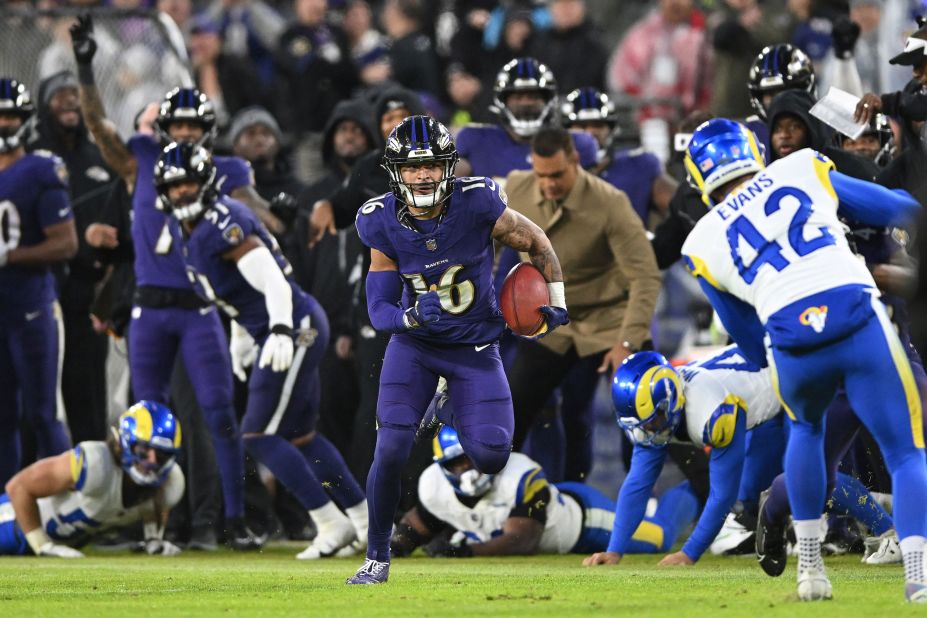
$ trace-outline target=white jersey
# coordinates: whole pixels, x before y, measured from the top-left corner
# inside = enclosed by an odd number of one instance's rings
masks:
[[[714,424],[724,412],[723,404],[735,404],[746,411],[746,426],[748,430],[775,417],[780,411],[781,405],[772,386],[769,368],[760,368],[746,359],[737,346],[732,345],[725,348],[712,357],[691,363],[676,369],[684,383],[686,425],[688,433],[693,443],[699,446],[725,447],[733,436],[731,432],[714,432]],[[709,444],[712,434],[719,443]]]
[[[124,507],[122,493],[124,472],[115,460],[107,444],[101,441],[88,441],[79,443],[71,452],[71,469],[75,488],[52,496],[37,499],[43,528],[50,538],[58,542],[80,544],[86,537],[106,528],[128,524],[154,513],[154,501],[150,499],[128,508]],[[184,477],[178,466],[173,465],[163,486],[166,507],[172,507],[181,499],[184,489]]]
[[[770,316],[787,305],[816,293],[847,285],[861,285],[875,288],[875,284],[864,263],[851,252],[837,216],[838,200],[829,177],[834,163],[812,149],[803,149],[775,162],[733,192],[699,221],[684,243],[682,253],[689,261],[694,274],[702,276],[715,287],[751,304],[764,324]]]
[[[419,500],[424,508],[437,518],[449,524],[462,533],[472,542],[486,542],[502,533],[503,525],[517,506],[530,503],[541,489],[548,488],[550,492],[550,500],[546,508],[546,521],[539,547],[539,553],[569,553],[576,544],[582,531],[583,519],[582,509],[574,499],[558,491],[556,487],[548,483],[539,464],[522,453],[512,453],[505,468],[494,476],[490,490],[471,508],[460,502],[452,486],[437,463],[432,464],[421,475],[418,488]]]

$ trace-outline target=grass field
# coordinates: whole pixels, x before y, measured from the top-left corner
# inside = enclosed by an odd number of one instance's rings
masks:
[[[831,558],[827,562],[836,597],[831,603],[801,604],[796,600],[794,564],[779,578],[767,578],[751,558],[705,558],[694,568],[657,568],[655,556],[631,556],[618,567],[582,568],[579,556],[490,559],[442,559],[416,558],[395,560],[388,585],[350,588],[342,583],[360,564],[360,559],[301,562],[293,559],[296,549],[276,546],[259,554],[238,554],[222,550],[212,554],[186,553],[175,558],[141,557],[136,555],[92,553],[87,559],[71,561],[29,558],[0,558],[0,616],[91,616],[96,617],[133,614],[145,616],[333,616],[496,616],[513,615],[540,616],[597,615],[750,616],[927,616],[927,607],[906,605],[903,600],[901,566],[875,567],[861,565],[858,556]]]

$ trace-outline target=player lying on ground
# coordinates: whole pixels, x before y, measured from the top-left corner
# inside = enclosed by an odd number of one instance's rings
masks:
[[[826,495],[827,477],[824,453],[824,413],[839,386],[844,386],[851,406],[879,444],[891,475],[895,500],[894,516],[905,566],[905,596],[910,602],[927,603],[927,559],[925,555],[927,484],[921,404],[911,366],[881,302],[875,281],[863,262],[849,248],[837,213],[862,223],[879,226],[901,225],[912,220],[921,206],[908,193],[857,180],[835,171],[832,161],[811,149],[802,149],[765,166],[754,135],[737,122],[715,118],[698,127],[688,147],[685,161],[689,176],[713,209],[698,222],[683,246],[682,254],[728,331],[748,358],[758,364],[770,363],[772,379],[792,423],[785,457],[785,477],[798,545],[798,595],[801,600],[831,599],[832,589],[823,566],[819,533]]]
[[[16,474],[5,486],[6,494],[0,495],[0,555],[24,555],[30,551],[36,555],[69,558],[84,557],[76,547],[86,544],[97,532],[143,520],[145,541],[139,547],[150,554],[171,556],[180,553],[180,548],[162,538],[169,511],[182,497],[184,490],[184,477],[175,459],[181,445],[181,427],[167,406],[149,401],[140,401],[120,416],[107,441],[85,441],[66,453],[40,460]]]

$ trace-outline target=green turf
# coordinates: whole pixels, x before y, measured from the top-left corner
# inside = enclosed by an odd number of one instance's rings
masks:
[[[927,607],[904,604],[901,566],[869,567],[860,564],[858,556],[827,559],[836,601],[801,605],[796,599],[794,565],[780,578],[767,578],[752,559],[706,557],[694,568],[657,568],[655,556],[633,556],[617,567],[582,568],[579,555],[496,559],[442,559],[414,558],[395,561],[388,585],[350,588],[342,583],[360,564],[360,559],[302,562],[294,560],[295,549],[278,547],[256,554],[219,553],[187,553],[175,558],[96,553],[84,560],[0,558],[0,616],[96,617],[134,614],[142,616],[329,616],[333,615],[382,616],[493,616],[512,615],[551,616],[583,615],[764,616],[927,616]]]

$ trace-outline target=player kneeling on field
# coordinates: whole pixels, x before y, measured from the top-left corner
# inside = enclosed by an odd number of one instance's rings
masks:
[[[434,438],[434,463],[423,472],[419,480],[418,505],[405,514],[391,538],[392,556],[407,556],[420,546],[432,557],[467,557],[477,555],[527,555],[541,553],[585,553],[605,550],[614,517],[611,502],[596,490],[580,483],[549,484],[540,465],[521,453],[512,453],[506,466],[497,474],[485,474],[476,469],[461,445],[456,430],[445,425]]]
[[[108,528],[129,524],[141,519],[144,523],[145,540],[140,548],[150,554],[177,555],[181,549],[162,538],[169,509],[179,501],[184,491],[184,476],[174,461],[181,445],[181,427],[167,406],[149,401],[140,401],[120,416],[107,441],[85,441],[65,453],[40,460],[17,473],[5,486],[6,493],[0,496],[0,555],[24,555],[30,550],[38,556],[77,558],[85,555],[75,548],[88,542],[93,535]]]

